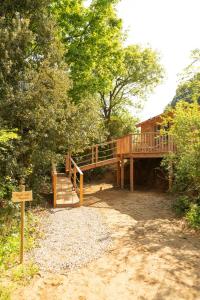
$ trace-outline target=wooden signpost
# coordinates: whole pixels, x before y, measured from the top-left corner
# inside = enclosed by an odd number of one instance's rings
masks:
[[[19,202],[20,204],[21,202],[21,228],[20,233],[21,231],[20,252],[20,263],[23,263],[24,253],[24,233],[25,215],[25,201],[32,201],[32,191],[25,191],[25,185],[20,185],[20,192],[13,192],[12,195],[12,201],[15,203]]]

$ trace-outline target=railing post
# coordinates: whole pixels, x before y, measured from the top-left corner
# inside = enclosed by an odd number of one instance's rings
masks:
[[[83,202],[83,174],[80,174],[80,206],[82,206]]]
[[[56,199],[57,201],[56,197],[57,195],[56,196],[57,192],[57,187],[56,189],[57,183],[57,174],[54,170],[53,172],[53,207],[56,208]]]
[[[72,165],[71,164],[71,156],[69,154],[69,177],[71,181],[71,179]]]
[[[76,192],[76,167],[74,165],[74,176],[73,181],[74,189]]]

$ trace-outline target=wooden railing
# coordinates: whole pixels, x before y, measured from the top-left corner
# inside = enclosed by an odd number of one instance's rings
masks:
[[[68,156],[67,154],[66,161],[66,173],[69,173],[69,176],[71,181],[73,185],[73,189],[75,190],[79,197],[80,205],[80,207],[83,203],[83,173],[76,163],[69,154]]]
[[[174,143],[172,137],[168,135],[162,135],[156,132],[147,132],[143,133],[130,134],[121,138],[107,142],[91,146],[91,147],[86,149],[81,153],[76,155],[73,159],[73,165],[78,166],[84,170],[87,170],[96,166],[102,166],[110,163],[114,163],[123,155],[127,154],[142,153],[140,154],[149,153],[162,154],[175,151]]]
[[[156,132],[144,132],[146,133],[142,133],[132,134],[128,135],[119,139],[117,145],[117,154],[119,155],[131,153],[153,153],[151,152],[160,153],[171,152],[175,151],[175,146],[172,137],[168,135],[162,135]]]
[[[175,147],[172,136],[165,134],[162,135],[156,132],[147,132],[143,133],[137,134],[132,134],[130,140],[130,145],[131,153],[139,153],[137,152],[146,153],[150,153],[154,152],[159,153],[164,153],[171,152],[175,151]]]
[[[110,160],[116,158],[117,156],[117,146],[118,140],[114,140],[107,142],[91,146],[91,147],[87,149],[86,148],[84,152],[77,155],[74,158],[75,163],[80,167],[82,166],[89,165],[95,165],[106,160]]]

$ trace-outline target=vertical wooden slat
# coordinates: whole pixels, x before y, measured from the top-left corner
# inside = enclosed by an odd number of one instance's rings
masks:
[[[82,206],[83,202],[83,174],[80,174],[80,206]]]

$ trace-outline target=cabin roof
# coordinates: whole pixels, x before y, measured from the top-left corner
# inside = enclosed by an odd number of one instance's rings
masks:
[[[154,122],[158,119],[164,114],[162,113],[160,114],[148,119],[137,124],[136,123],[136,127],[139,127],[144,124],[150,122]]]

